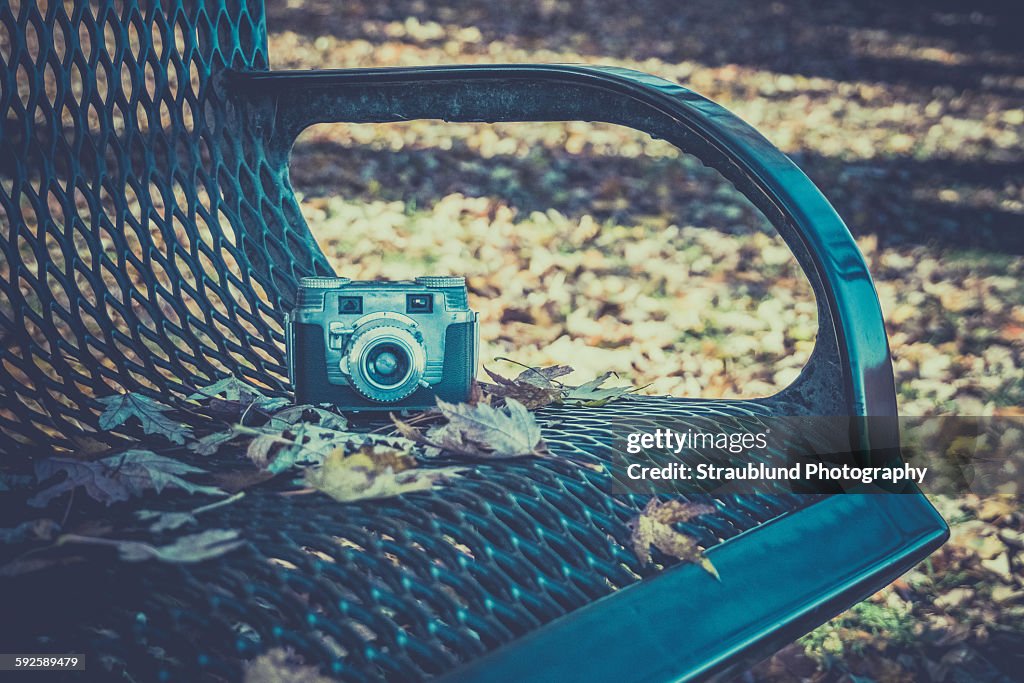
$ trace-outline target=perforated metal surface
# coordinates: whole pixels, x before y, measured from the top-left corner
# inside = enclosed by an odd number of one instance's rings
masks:
[[[300,276],[331,273],[307,230],[286,180],[286,162],[220,88],[225,69],[266,69],[266,34],[261,3],[104,2],[0,4],[0,108],[4,115],[0,141],[0,328],[0,449],[6,454],[32,443],[41,454],[96,429],[96,397],[122,390],[143,391],[172,402],[190,387],[230,373],[285,394],[281,317]],[[440,673],[654,572],[629,551],[627,521],[645,501],[611,494],[610,474],[557,459],[483,467],[443,491],[412,494],[383,502],[341,505],[318,495],[285,498],[259,488],[237,503],[208,514],[203,526],[237,528],[250,545],[217,561],[188,567],[117,563],[106,549],[90,549],[90,561],[4,583],[5,598],[19,616],[19,650],[48,651],[85,649],[96,661],[127,669],[136,680],[155,680],[161,673],[192,681],[199,672],[235,680],[243,659],[275,645],[285,646],[347,680],[414,679]],[[812,396],[830,404],[842,393],[829,366],[819,363],[807,376],[820,390],[800,403],[706,403],[645,399],[613,407],[618,418],[695,414],[708,410],[747,415],[806,411]],[[707,547],[809,502],[792,495],[718,499],[717,512],[686,528]],[[566,414],[544,432],[555,454],[598,464],[610,458],[607,412],[597,409]],[[195,501],[167,496],[159,504],[184,510]],[[238,464],[228,456],[203,466],[231,468]],[[131,511],[122,506],[109,511],[123,521]]]
[[[270,647],[286,647],[346,680],[412,680],[443,673],[607,594],[658,572],[654,565],[642,566],[630,547],[628,522],[646,502],[641,497],[612,496],[610,474],[584,466],[609,462],[609,413],[644,422],[649,418],[667,416],[666,401],[642,399],[612,408],[545,412],[547,421],[573,417],[573,432],[552,428],[545,431],[555,457],[550,460],[483,466],[442,490],[408,495],[378,503],[339,504],[318,495],[280,497],[273,489],[256,489],[239,502],[204,515],[203,526],[241,529],[250,545],[215,562],[182,568],[152,563],[128,566],[104,560],[102,551],[85,567],[78,565],[17,584],[8,596],[13,613],[55,610],[68,618],[24,625],[18,646],[80,649],[117,658],[139,680],[154,680],[163,673],[183,681],[218,670],[230,680],[240,675],[242,661]],[[784,494],[717,500],[717,512],[681,527],[708,548],[760,523],[812,502],[812,498]],[[746,405],[716,404],[723,413],[751,415]],[[65,592],[47,587],[71,579],[75,597],[67,603]],[[688,412],[706,413],[707,406],[690,404]],[[657,562],[673,563],[655,550]]]
[[[223,70],[267,68],[266,34],[262,3],[214,2],[50,2],[45,10],[33,2],[0,3],[0,110],[4,120],[0,140],[0,321],[3,329],[0,370],[0,425],[4,450],[19,442],[66,442],[66,436],[93,427],[97,414],[91,397],[123,390],[141,390],[162,396],[231,372],[278,390],[284,389],[278,292],[294,290],[295,277],[327,270],[319,251],[288,226],[305,228],[290,190],[281,181],[282,167],[269,165],[260,140],[249,132],[216,86]]]

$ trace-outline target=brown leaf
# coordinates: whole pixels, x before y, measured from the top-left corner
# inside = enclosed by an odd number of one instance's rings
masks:
[[[277,429],[285,429],[290,425],[301,423],[315,424],[321,427],[336,430],[345,430],[348,426],[348,420],[343,416],[313,405],[294,405],[274,413],[267,425]]]
[[[449,422],[430,428],[425,434],[392,416],[398,430],[409,439],[455,454],[469,458],[489,460],[537,456],[545,455],[547,451],[541,435],[540,427],[533,415],[521,403],[509,397],[504,408],[497,408],[487,404],[451,404],[438,399],[438,409]]]
[[[189,442],[188,449],[200,455],[214,455],[221,446],[236,438],[239,434],[230,428],[226,430],[209,434],[195,441]]]
[[[481,388],[487,394],[496,398],[507,399],[511,398],[521,402],[529,411],[545,407],[562,399],[563,388],[561,384],[554,381],[557,377],[563,376],[572,372],[572,367],[559,365],[545,368],[528,368],[511,380],[484,367],[484,370],[496,384],[482,384]]]
[[[125,393],[100,398],[96,400],[104,406],[104,410],[99,419],[99,427],[105,430],[113,430],[133,419],[137,420],[146,434],[160,435],[177,444],[184,444],[186,439],[191,437],[191,428],[167,416],[170,407],[145,395],[133,393]]]
[[[218,487],[229,493],[236,493],[274,478],[276,474],[267,470],[256,468],[231,471],[212,474],[211,478]]]
[[[80,459],[91,459],[92,457],[110,452],[112,448],[109,444],[98,440],[86,435],[79,435],[70,437],[76,446],[74,453]]]
[[[244,683],[282,683],[288,681],[301,681],[305,683],[330,683],[331,679],[320,675],[316,667],[305,665],[302,660],[289,649],[273,648],[245,664],[244,677]]]
[[[233,551],[244,545],[246,541],[239,539],[239,531],[228,529],[211,529],[198,533],[179,537],[172,543],[162,546],[155,546],[141,541],[90,537],[70,534],[61,537],[57,540],[58,546],[70,543],[109,546],[118,549],[122,561],[137,562],[153,559],[172,564],[189,564],[207,561]]]
[[[49,458],[35,462],[35,472],[38,481],[42,483],[63,475],[62,479],[39,492],[28,501],[29,505],[42,508],[64,493],[80,487],[93,499],[108,505],[141,495],[144,491],[152,489],[159,494],[165,487],[173,487],[192,493],[219,495],[223,492],[211,487],[195,484],[185,479],[185,475],[206,474],[204,470],[146,450],[133,449],[126,452],[90,462],[78,461],[65,458]]]
[[[461,469],[452,467],[432,469],[418,468],[414,457],[409,453],[385,446],[366,444],[347,456],[344,448],[337,448],[327,455],[320,467],[307,469],[305,478],[308,485],[342,502],[392,497],[414,491],[431,490],[435,484],[457,476]]]
[[[606,372],[593,380],[582,385],[573,387],[567,387],[563,395],[562,402],[568,405],[587,407],[601,407],[614,400],[627,397],[644,387],[636,388],[628,385],[615,387],[601,387],[605,382],[616,375],[611,372]]]
[[[697,563],[718,580],[718,572],[709,560],[705,557],[694,539],[675,530],[671,524],[683,522],[698,516],[711,513],[716,510],[713,506],[674,500],[662,503],[653,497],[641,513],[629,523],[632,530],[631,540],[635,554],[644,565],[651,562],[650,548],[652,545],[662,552],[685,562]]]

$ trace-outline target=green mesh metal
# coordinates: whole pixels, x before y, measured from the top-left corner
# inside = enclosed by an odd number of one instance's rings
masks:
[[[5,449],[21,443],[63,444],[69,435],[90,431],[97,420],[93,397],[129,389],[165,397],[226,374],[237,374],[276,391],[284,390],[280,292],[293,290],[296,276],[327,268],[314,243],[288,226],[305,229],[292,193],[266,160],[260,139],[250,134],[218,86],[225,69],[264,69],[268,63],[262,3],[220,2],[99,2],[62,3],[0,3],[0,110],[4,116],[0,140],[0,319],[3,330],[0,370],[0,424]]]
[[[471,118],[483,99],[431,83],[319,103],[277,121],[277,108],[257,78],[247,100],[228,95],[227,71],[258,72],[267,70],[266,27],[260,2],[0,2],[0,335],[0,452],[70,448],[83,434],[98,437],[96,397],[130,389],[174,403],[194,387],[231,373],[285,396],[282,318],[302,275],[332,272],[307,229],[287,181],[287,147],[295,133],[325,111],[351,121],[427,115],[452,108]],[[86,651],[93,671],[126,672],[135,680],[237,680],[245,660],[272,647],[283,647],[344,680],[414,680],[442,674],[658,571],[641,565],[630,548],[628,522],[646,502],[642,496],[614,496],[606,465],[612,459],[610,416],[641,426],[653,417],[801,414],[814,409],[843,410],[844,391],[837,344],[858,350],[858,339],[833,333],[820,340],[801,387],[764,402],[708,402],[645,398],[612,408],[549,412],[545,435],[555,459],[475,468],[455,486],[374,503],[340,504],[319,496],[281,497],[274,485],[251,490],[243,500],[204,515],[204,525],[239,529],[247,546],[216,561],[193,566],[118,563],[98,548],[86,562],[0,583],[0,601],[20,625],[7,648],[31,652]],[[716,510],[686,527],[707,548],[812,503],[815,498],[779,494],[718,497]],[[816,292],[871,284],[840,224],[829,245],[842,267],[819,265],[806,245],[796,258],[816,267]],[[520,103],[500,81],[489,96],[513,118]],[[886,406],[893,399],[884,364],[875,370],[875,393]],[[202,463],[208,469],[237,470],[244,456],[231,453]],[[796,231],[776,200],[763,195],[779,231]],[[195,502],[165,494],[159,505],[184,510]],[[740,168],[714,151],[727,176],[741,176]],[[831,326],[833,310],[820,306],[819,321]],[[138,538],[159,543],[165,540],[139,529]],[[535,98],[533,116],[550,111]]]

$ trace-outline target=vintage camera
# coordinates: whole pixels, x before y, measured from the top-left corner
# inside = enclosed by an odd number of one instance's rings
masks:
[[[286,345],[289,371],[298,404],[330,403],[344,410],[357,411],[423,409],[434,406],[438,398],[454,403],[468,400],[477,367],[478,329],[477,314],[468,308],[465,278],[428,276],[409,281],[355,281],[340,277],[306,277],[301,280],[295,309],[286,317]]]

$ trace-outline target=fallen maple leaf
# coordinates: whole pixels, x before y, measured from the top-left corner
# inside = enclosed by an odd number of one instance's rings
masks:
[[[529,410],[539,409],[562,400],[563,386],[554,380],[573,371],[569,366],[560,365],[544,368],[527,368],[514,378],[507,378],[486,368],[483,369],[496,384],[481,384],[482,390],[488,395],[503,399],[513,399],[519,401]]]
[[[337,448],[328,455],[321,466],[306,470],[305,480],[312,487],[342,502],[391,497],[414,491],[430,490],[438,483],[457,476],[462,469],[454,467],[427,469],[417,468],[415,459],[410,453],[384,446],[367,444],[347,456],[343,448]]]
[[[149,531],[155,533],[174,530],[183,526],[196,523],[196,516],[232,503],[244,497],[245,493],[240,492],[222,500],[199,507],[187,512],[148,510],[139,510],[135,512],[136,518],[144,522],[150,522]]]
[[[43,507],[56,497],[80,486],[95,500],[108,505],[140,495],[147,489],[152,489],[159,493],[168,486],[182,489],[190,493],[199,493],[216,495],[225,493],[214,487],[198,485],[184,479],[182,475],[206,473],[203,469],[145,450],[132,450],[96,461],[86,462],[62,458],[49,458],[36,462],[35,469],[37,481],[43,482],[60,473],[65,473],[65,479],[39,492],[28,501],[29,505]]]
[[[187,398],[199,401],[213,399],[221,400],[229,404],[241,404],[246,407],[253,405],[265,411],[276,410],[291,403],[288,399],[283,397],[268,397],[259,389],[233,376],[228,376],[209,385],[198,389]]]
[[[48,458],[35,463],[36,481],[43,482],[62,472],[66,474],[65,479],[41,491],[27,501],[30,506],[45,507],[50,501],[66,492],[81,486],[92,499],[109,505],[113,503],[130,499],[130,493],[124,484],[110,474],[110,469],[99,462],[80,461],[63,458]]]
[[[343,431],[300,422],[276,428],[270,425],[258,429],[238,428],[244,433],[251,433],[254,437],[247,447],[247,455],[256,465],[277,474],[295,465],[319,465],[326,455],[339,446],[356,447],[368,444],[384,445],[410,450],[416,445],[409,440],[399,437],[368,433]]]
[[[189,400],[200,400],[217,397],[232,401],[249,401],[256,399],[266,398],[262,391],[233,376],[229,376],[221,379],[208,386],[197,388],[196,392],[189,396]]]
[[[215,454],[221,446],[237,438],[239,435],[234,429],[230,428],[220,432],[214,432],[188,444],[188,449],[198,454],[207,456]]]
[[[184,444],[186,437],[191,436],[191,428],[176,421],[163,414],[171,409],[164,404],[143,395],[129,392],[97,399],[105,408],[99,419],[99,426],[106,431],[117,428],[133,418],[138,420],[145,434],[155,434],[160,435],[177,444]]]
[[[276,412],[268,423],[269,426],[280,429],[284,429],[291,425],[301,422],[313,424],[311,417],[316,417],[316,425],[323,428],[338,430],[347,430],[348,422],[344,416],[312,405],[295,405]]]
[[[159,494],[165,487],[170,486],[184,490],[189,493],[201,493],[213,495],[225,493],[214,487],[198,485],[183,479],[181,475],[192,474],[205,474],[206,470],[145,450],[131,450],[97,461],[111,469],[112,475],[126,485],[131,495],[139,495],[147,489],[152,489]]]
[[[438,411],[449,421],[445,424],[432,427],[425,434],[393,417],[394,422],[401,433],[412,440],[465,457],[496,460],[546,455],[546,446],[543,441],[540,427],[533,415],[520,403],[510,397],[502,409],[484,403],[474,404],[451,404],[439,399],[437,403]]]
[[[0,528],[0,543],[22,543],[27,541],[44,540],[51,540],[60,529],[60,525],[52,520],[43,518],[24,522],[13,528]]]
[[[693,538],[675,530],[672,525],[681,522],[685,522],[695,517],[716,512],[715,506],[675,500],[662,503],[653,497],[641,512],[630,522],[632,548],[643,565],[651,562],[650,548],[652,545],[664,553],[682,561],[696,563],[717,579],[719,578],[718,572],[699,548]]]
[[[258,657],[245,663],[244,678],[244,683],[281,683],[287,681],[301,681],[305,683],[330,683],[331,679],[320,675],[316,667],[305,665],[291,649],[273,648]]]
[[[123,560],[133,562],[155,559],[169,563],[196,563],[219,557],[244,545],[245,541],[239,539],[239,532],[235,530],[213,529],[199,533],[180,537],[171,544],[157,547],[140,541],[111,539],[69,534],[57,539],[57,545],[73,543],[111,546],[117,548]]]
[[[591,381],[579,386],[566,386],[562,399],[562,403],[570,405],[586,407],[600,407],[614,400],[626,397],[641,388],[635,388],[629,385],[616,387],[601,387],[606,382],[616,374],[607,372]]]

